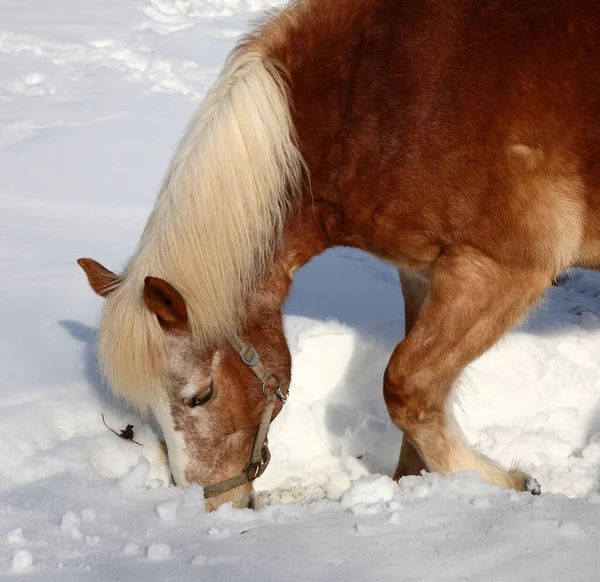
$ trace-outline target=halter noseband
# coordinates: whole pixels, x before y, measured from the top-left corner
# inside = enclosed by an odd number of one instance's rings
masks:
[[[262,392],[266,399],[267,403],[262,413],[258,429],[255,436],[250,460],[246,466],[240,474],[215,484],[204,486],[204,498],[210,498],[222,494],[256,479],[264,472],[270,460],[270,452],[268,446],[267,436],[277,397],[284,404],[288,397],[281,392],[280,378],[275,374],[269,372],[262,364],[256,350],[251,346],[245,343],[237,335],[227,339],[229,344],[262,383]],[[274,390],[269,392],[269,383],[276,382]]]

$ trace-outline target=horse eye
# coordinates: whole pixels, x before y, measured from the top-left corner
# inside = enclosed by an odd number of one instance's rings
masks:
[[[209,402],[213,395],[214,389],[214,384],[211,382],[209,389],[205,392],[198,395],[192,398],[188,403],[191,408],[194,408],[198,406],[201,406]]]

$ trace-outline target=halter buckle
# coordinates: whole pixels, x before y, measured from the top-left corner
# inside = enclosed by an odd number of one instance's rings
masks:
[[[250,345],[246,345],[243,349],[238,352],[240,357],[245,365],[251,368],[255,366],[259,363],[260,359],[257,351]]]

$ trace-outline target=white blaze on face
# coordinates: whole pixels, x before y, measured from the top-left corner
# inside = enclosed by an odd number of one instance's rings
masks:
[[[189,462],[189,458],[185,441],[181,432],[175,430],[170,405],[167,399],[164,399],[159,402],[153,404],[152,409],[154,414],[162,429],[167,445],[169,465],[175,482],[178,486],[185,486],[189,484],[185,476]]]

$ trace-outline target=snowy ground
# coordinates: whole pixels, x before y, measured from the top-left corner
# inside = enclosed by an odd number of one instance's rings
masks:
[[[258,513],[224,507],[212,515],[202,512],[201,489],[168,487],[168,468],[154,429],[107,395],[95,372],[92,344],[101,301],[93,295],[74,260],[88,255],[117,270],[125,261],[137,242],[174,144],[236,39],[269,0],[0,0],[0,578],[43,581],[176,580],[403,580],[570,581],[598,579],[600,532],[600,274],[580,271],[548,293],[547,302],[522,326],[469,368],[462,382],[459,417],[466,433],[478,449],[508,465],[517,459],[538,479],[545,493],[538,498],[485,485],[473,474],[415,477],[392,483],[401,434],[389,423],[380,393],[385,362],[403,331],[402,300],[396,274],[391,268],[358,252],[343,250],[328,253],[301,271],[287,307],[287,330],[295,363],[290,401],[271,429],[273,462],[258,484],[264,506]],[[115,429],[132,423],[143,447],[115,438],[101,423],[101,413]]]

